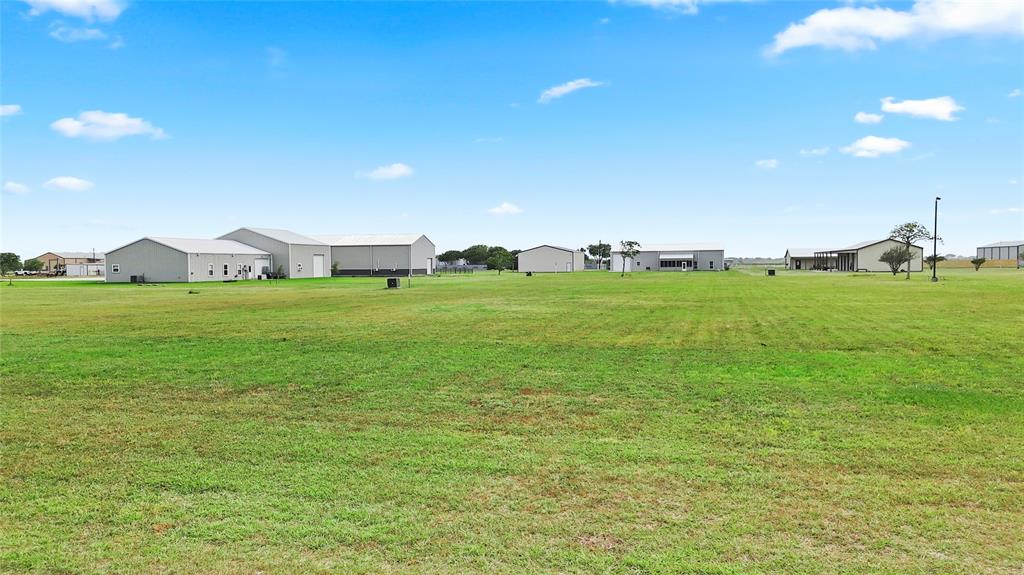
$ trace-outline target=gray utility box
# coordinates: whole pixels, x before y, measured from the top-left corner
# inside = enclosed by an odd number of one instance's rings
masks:
[[[400,288],[400,278],[396,277],[388,277],[386,281],[387,281],[387,289],[396,289]]]

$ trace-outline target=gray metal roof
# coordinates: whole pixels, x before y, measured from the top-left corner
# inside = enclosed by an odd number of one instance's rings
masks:
[[[325,244],[333,246],[396,246],[411,245],[420,239],[426,237],[422,234],[341,234],[329,235],[317,235],[309,236]]]
[[[520,253],[523,253],[534,250],[544,247],[547,247],[563,251],[569,252],[573,252],[577,251],[570,248],[559,246],[552,245],[548,244],[544,244],[537,246],[521,251]]]
[[[984,248],[1012,247],[1024,246],[1024,240],[1018,240],[1014,241],[1003,241],[977,247]]]
[[[815,252],[825,251],[813,248],[789,248],[787,251],[790,257],[796,257],[801,258],[814,257]]]
[[[243,227],[242,229],[250,231],[287,244],[306,245],[325,245],[324,243],[313,238],[296,233],[289,230],[269,228]]]
[[[269,253],[254,247],[232,240],[153,237],[144,237],[147,239],[185,253],[230,254],[263,255],[269,255]]]
[[[701,251],[724,251],[724,245],[715,241],[710,243],[682,243],[660,244],[641,244],[639,248],[639,252],[656,252],[669,251],[678,252]],[[612,253],[621,253],[621,250],[612,248]]]
[[[869,240],[860,242],[844,248],[828,250],[818,250],[820,253],[825,251],[832,252],[856,251],[866,247],[890,240],[900,243],[905,243],[900,240],[893,238],[886,238],[878,240]],[[911,244],[911,246],[920,248],[922,246],[918,246],[915,244]]]

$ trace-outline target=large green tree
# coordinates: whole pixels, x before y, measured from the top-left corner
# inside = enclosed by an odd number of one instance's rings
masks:
[[[22,265],[19,257],[17,254],[10,252],[0,253],[0,275],[5,275],[11,272],[21,269]]]
[[[599,241],[598,243],[587,246],[587,252],[592,258],[597,260],[599,269],[603,267],[603,262],[611,257],[611,244],[603,243]]]
[[[22,265],[22,269],[29,271],[37,272],[43,270],[43,262],[37,259],[29,259],[24,261]]]
[[[486,262],[488,269],[498,270],[499,276],[503,270],[511,268],[513,263],[513,257],[511,253],[504,248],[499,247],[496,249],[492,249],[490,254]]]
[[[462,252],[462,256],[466,259],[469,264],[478,265],[485,264],[488,257],[488,246],[484,245],[473,245]]]
[[[933,239],[932,233],[924,225],[917,222],[909,222],[900,225],[892,229],[890,233],[890,238],[900,241],[904,246],[913,258],[912,244],[917,241]],[[910,279],[911,270],[911,266],[908,261],[907,270],[907,279]],[[940,242],[942,238],[934,238]]]
[[[463,252],[458,250],[449,250],[444,252],[437,257],[438,261],[446,263],[451,264],[463,258]]]

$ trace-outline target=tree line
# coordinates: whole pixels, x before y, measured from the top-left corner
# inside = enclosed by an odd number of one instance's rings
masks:
[[[0,275],[7,275],[8,273],[21,270],[37,272],[42,270],[43,266],[43,262],[36,259],[28,259],[23,262],[17,254],[10,252],[0,253]]]

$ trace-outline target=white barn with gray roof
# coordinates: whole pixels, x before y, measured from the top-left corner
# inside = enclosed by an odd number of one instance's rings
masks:
[[[335,234],[315,235],[311,237],[330,248],[329,272],[333,275],[348,276],[401,275],[414,275],[433,274],[436,265],[435,244],[424,234]]]
[[[330,246],[313,238],[282,229],[244,227],[221,236],[217,239],[234,240],[264,250],[273,255],[272,273],[281,273],[284,278],[317,278],[330,276]]]
[[[583,252],[564,247],[549,245],[541,245],[536,247],[524,250],[517,255],[517,270],[521,272],[532,272],[536,273],[551,272],[570,272],[583,271],[585,267],[585,258]]]
[[[611,250],[611,272],[650,271],[672,271],[676,272],[693,271],[724,271],[724,246],[719,243],[674,243],[672,244],[641,244],[637,255],[633,258],[623,258],[620,250],[616,249]]]
[[[145,237],[105,253],[105,265],[106,269],[105,282],[112,283],[145,282],[194,282],[250,279],[270,269],[273,259],[269,252],[232,240],[153,237]]]

